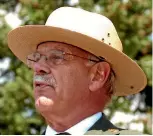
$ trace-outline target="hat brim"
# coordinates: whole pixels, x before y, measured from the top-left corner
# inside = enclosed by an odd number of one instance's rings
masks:
[[[27,55],[28,55],[36,50],[37,45],[42,42],[49,41],[57,41],[66,43],[71,44],[78,47],[83,49],[97,56],[101,56],[105,58],[111,65],[114,71],[116,76],[114,85],[115,93],[116,96],[124,96],[137,93],[138,92],[144,88],[147,82],[146,76],[139,66],[131,59],[126,55],[125,54],[98,40],[88,36],[72,31],[60,28],[50,26],[40,25],[27,25],[29,26],[25,26],[19,27],[11,31],[8,35],[8,45],[9,47],[12,51],[20,60],[26,64],[26,59]]]

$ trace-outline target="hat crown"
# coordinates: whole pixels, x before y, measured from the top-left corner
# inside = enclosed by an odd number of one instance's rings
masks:
[[[65,29],[83,34],[96,39],[120,51],[122,51],[122,44],[119,38],[116,30],[112,22],[106,17],[102,15],[83,10],[83,9],[68,7],[62,7],[55,10],[55,11],[51,13],[47,20],[45,25],[48,26],[52,26]]]

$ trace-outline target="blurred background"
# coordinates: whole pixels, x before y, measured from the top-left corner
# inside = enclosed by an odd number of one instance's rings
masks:
[[[117,30],[123,44],[124,52],[138,63],[145,73],[147,77],[148,81],[146,88],[138,94],[125,97],[114,97],[111,103],[106,108],[104,112],[113,123],[119,127],[139,131],[146,134],[152,134],[152,38],[152,8],[152,0],[0,0],[0,133],[8,135],[27,134],[41,134],[45,129],[46,125],[43,119],[35,109],[32,88],[32,72],[20,61],[11,53],[7,46],[7,35],[9,31],[21,25],[44,24],[49,14],[54,10],[62,6],[69,6],[81,8],[104,15],[111,19]]]

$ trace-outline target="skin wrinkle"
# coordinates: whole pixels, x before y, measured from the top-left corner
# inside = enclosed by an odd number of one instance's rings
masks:
[[[38,67],[34,67],[34,72],[35,74],[44,75],[50,78],[52,77],[56,80],[57,86],[55,89],[51,89],[51,91],[49,88],[36,91],[35,88],[35,102],[40,103],[36,105],[36,107],[45,119],[48,124],[54,129],[57,131],[63,131],[74,125],[85,118],[94,114],[98,111],[101,111],[103,106],[100,105],[105,105],[106,98],[104,88],[101,89],[103,90],[98,89],[97,91],[93,91],[89,90],[90,79],[91,73],[90,69],[95,66],[95,64],[91,65],[86,65],[90,62],[89,61],[84,59],[72,56],[71,55],[70,61],[65,61],[57,66],[49,65],[42,59],[38,62],[36,62],[37,66]],[[55,42],[47,42],[42,44],[38,47],[37,51],[45,55],[49,50],[54,49],[58,49],[63,50],[66,52],[74,54],[78,54],[80,56],[87,58],[89,57],[89,53],[85,52],[81,50],[76,47],[61,43]],[[43,101],[44,99],[45,103],[41,102],[41,96],[43,96]],[[45,102],[45,97],[49,99],[49,104],[47,100]]]
[[[52,43],[56,43],[56,48],[57,50],[61,50],[68,53],[72,53],[72,52],[69,47],[69,49],[67,48],[65,48],[60,45],[62,43],[54,42]],[[41,44],[38,45],[40,46],[37,46],[37,51],[43,52],[47,53],[45,52],[48,52],[48,50],[47,46],[44,48],[43,49],[41,45],[40,47]],[[50,46],[49,50],[50,48],[50,50],[55,49],[55,46]],[[46,45],[48,45],[51,43],[49,42],[45,42]]]

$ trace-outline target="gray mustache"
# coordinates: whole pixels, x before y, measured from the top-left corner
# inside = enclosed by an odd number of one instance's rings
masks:
[[[33,81],[44,82],[49,85],[55,88],[57,86],[56,81],[54,77],[48,77],[45,75],[35,75],[33,79]]]

